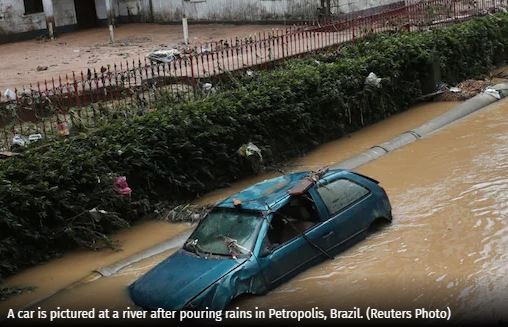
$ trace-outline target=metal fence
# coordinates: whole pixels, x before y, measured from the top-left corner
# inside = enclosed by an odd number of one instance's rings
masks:
[[[13,143],[13,136],[18,135],[14,143],[29,142],[21,136],[32,134],[32,138],[66,136],[72,129],[81,130],[97,127],[105,122],[143,113],[155,109],[155,104],[162,96],[169,102],[178,102],[206,95],[225,76],[270,67],[285,59],[304,55],[359,38],[372,33],[394,30],[412,31],[432,27],[441,26],[491,12],[507,5],[508,0],[409,0],[384,7],[382,11],[352,13],[319,22],[304,23],[283,29],[277,29],[248,36],[204,44],[184,51],[171,62],[161,63],[144,58],[133,61],[127,61],[97,69],[92,69],[36,83],[17,89],[10,95],[11,101],[0,103],[0,148],[9,149]]]

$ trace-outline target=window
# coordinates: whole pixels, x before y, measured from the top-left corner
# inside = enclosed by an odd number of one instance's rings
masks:
[[[339,179],[326,185],[319,186],[317,190],[326,206],[330,214],[334,214],[350,205],[363,197],[369,193],[369,190],[349,180],[343,179]]]
[[[24,0],[25,14],[26,15],[38,13],[40,13],[44,11],[42,0]]]
[[[273,216],[264,246],[270,249],[274,249],[300,235],[304,232],[320,222],[320,218],[313,201],[307,194],[301,196],[292,198],[287,204],[273,214]]]

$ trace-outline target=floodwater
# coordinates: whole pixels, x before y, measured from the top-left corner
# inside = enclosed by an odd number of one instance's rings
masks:
[[[346,309],[354,307],[365,307],[410,309],[420,307],[431,309],[450,307],[453,317],[467,319],[481,317],[496,321],[508,319],[508,189],[508,100],[503,100],[419,141],[359,168],[360,172],[378,179],[386,190],[392,202],[394,218],[393,224],[373,234],[336,257],[308,270],[264,296],[242,298],[233,305],[246,309],[258,308],[284,308],[293,309],[314,307]],[[288,165],[289,170],[313,169],[338,162],[414,127],[453,107],[455,103],[429,103],[417,107],[341,139],[327,144]],[[168,255],[174,250],[140,262],[124,269],[112,277],[89,280],[60,292],[37,305],[46,308],[100,308],[123,309],[133,305],[127,296],[126,286]],[[42,280],[39,274],[78,274],[64,264],[51,266],[54,262],[29,270],[8,280],[9,285],[34,285],[46,290],[55,281],[47,279]],[[266,174],[236,184],[227,189],[216,191],[200,199],[199,203],[214,202],[252,183],[276,174]],[[0,303],[1,315],[9,308],[28,304],[22,296]],[[61,259],[72,263],[74,253]],[[41,298],[44,293],[38,289],[34,292]]]

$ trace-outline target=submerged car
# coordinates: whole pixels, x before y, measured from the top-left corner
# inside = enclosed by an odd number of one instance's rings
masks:
[[[214,207],[195,229],[183,247],[129,286],[130,296],[137,305],[147,310],[186,310],[199,309],[224,310],[234,298],[244,294],[261,295],[306,269],[328,258],[333,258],[337,253],[364,237],[370,226],[379,221],[392,221],[390,202],[383,188],[373,179],[354,172],[339,169],[294,173],[263,181],[227,198]]]

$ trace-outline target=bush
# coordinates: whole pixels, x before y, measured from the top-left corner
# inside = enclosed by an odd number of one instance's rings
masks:
[[[136,220],[149,212],[158,200],[181,201],[225,185],[253,172],[248,163],[235,152],[243,144],[252,142],[261,147],[266,163],[275,163],[305,152],[319,144],[353,131],[406,109],[421,93],[421,80],[435,57],[439,56],[444,79],[449,82],[480,75],[487,72],[498,58],[504,58],[508,51],[508,15],[478,19],[435,31],[414,33],[378,34],[328,53],[305,59],[291,60],[278,69],[258,73],[254,79],[242,79],[239,87],[212,95],[204,99],[173,106],[165,103],[158,103],[158,111],[104,127],[88,135],[84,134],[44,146],[29,148],[22,155],[0,162],[0,277],[55,256],[70,248],[79,247],[98,248],[108,244],[107,234]],[[119,196],[112,190],[113,179],[124,174],[133,190],[132,200]],[[380,88],[365,86],[365,78],[371,71],[383,78]]]

